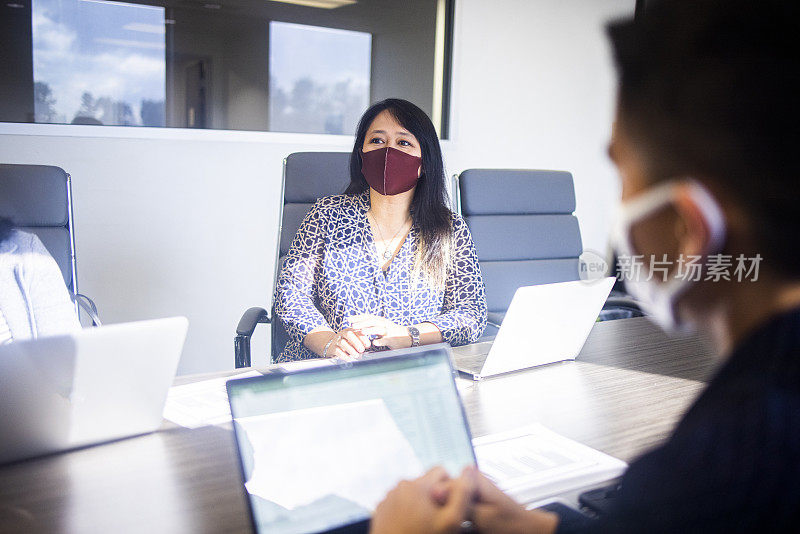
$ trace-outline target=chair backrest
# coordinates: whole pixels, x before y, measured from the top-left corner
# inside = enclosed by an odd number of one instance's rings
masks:
[[[0,164],[0,199],[4,200],[0,205],[0,216],[11,218],[17,228],[36,234],[41,240],[60,268],[66,285],[72,295],[77,294],[77,281],[72,216],[71,193],[71,180],[69,174],[59,167],[38,165]]]
[[[290,154],[284,161],[282,195],[280,221],[274,278],[275,282],[292,240],[304,218],[316,200],[325,196],[343,193],[350,181],[349,162],[350,152],[300,152]],[[280,320],[273,320],[271,327],[271,352],[273,361],[283,350],[288,340],[288,336]],[[272,315],[274,318],[274,303]]]
[[[469,227],[476,247],[486,288],[487,304],[490,322],[499,324],[517,288],[521,286],[579,280],[579,257],[582,253],[582,242],[577,218],[573,215],[576,205],[573,178],[569,172],[540,170],[470,169],[455,177],[454,190],[458,209]]]

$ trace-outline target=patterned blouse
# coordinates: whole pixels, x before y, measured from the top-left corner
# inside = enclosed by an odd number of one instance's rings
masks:
[[[413,227],[386,271],[381,270],[381,263],[366,214],[370,207],[369,191],[358,195],[336,195],[319,199],[307,214],[291,244],[278,278],[275,293],[275,311],[285,326],[290,339],[277,361],[289,361],[319,357],[302,344],[304,337],[315,328],[326,325],[336,332],[349,326],[346,318],[359,314],[374,314],[405,326],[426,322],[434,324],[441,332],[443,341],[455,346],[475,341],[482,333],[486,323],[487,311],[484,287],[474,245],[467,226],[459,216],[453,214],[454,249],[443,290],[432,288],[419,274],[412,280],[412,270],[416,244],[416,232]]]

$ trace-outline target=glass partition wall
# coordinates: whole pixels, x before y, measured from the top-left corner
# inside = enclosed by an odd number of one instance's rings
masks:
[[[352,134],[361,113],[369,104],[390,96],[411,100],[431,115],[441,134],[446,138],[452,32],[453,0],[283,0],[173,0],[135,3],[98,0],[15,0],[2,5],[3,20],[0,24],[0,45],[5,51],[0,57],[0,122],[22,122],[223,129],[334,134]]]

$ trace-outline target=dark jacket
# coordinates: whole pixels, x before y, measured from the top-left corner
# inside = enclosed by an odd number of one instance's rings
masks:
[[[561,528],[558,532],[668,532],[672,533],[753,532],[800,532],[800,313],[799,309],[770,320],[739,345],[681,421],[668,442],[631,463],[622,483],[622,488],[612,514],[598,521]]]

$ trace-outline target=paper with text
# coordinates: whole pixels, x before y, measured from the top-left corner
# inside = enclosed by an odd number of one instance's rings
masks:
[[[627,467],[626,463],[560,435],[536,423],[513,431],[473,439],[479,469],[502,489],[520,502],[525,503],[546,498],[612,479],[622,475]]]

